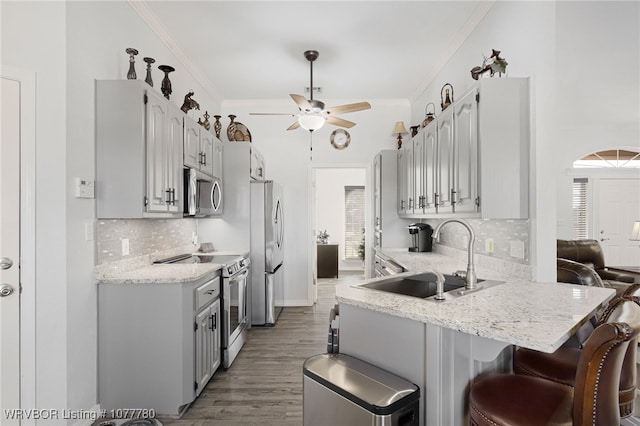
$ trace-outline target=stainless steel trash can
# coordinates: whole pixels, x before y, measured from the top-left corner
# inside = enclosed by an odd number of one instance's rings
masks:
[[[360,425],[383,426],[417,426],[419,422],[419,389],[415,384],[361,360],[344,354],[322,354],[311,357],[305,361],[303,369],[303,413],[305,426],[351,426]]]

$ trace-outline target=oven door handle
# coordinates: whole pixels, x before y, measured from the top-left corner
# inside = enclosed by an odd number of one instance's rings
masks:
[[[239,281],[243,280],[247,278],[249,273],[248,269],[240,273],[235,275],[231,277],[230,276],[230,281]]]

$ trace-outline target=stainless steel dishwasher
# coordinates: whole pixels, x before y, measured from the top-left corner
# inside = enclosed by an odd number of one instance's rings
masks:
[[[303,369],[303,417],[305,426],[350,425],[393,426],[417,426],[419,422],[419,402],[420,390],[415,384],[361,360],[344,354],[322,354],[311,357],[305,361]]]

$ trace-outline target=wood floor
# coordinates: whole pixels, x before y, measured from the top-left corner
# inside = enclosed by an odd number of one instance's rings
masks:
[[[274,327],[249,329],[248,341],[228,371],[219,370],[193,404],[180,420],[159,419],[164,426],[255,425],[267,426],[286,425],[302,425],[302,368],[304,360],[313,355],[326,352],[329,313],[335,302],[334,286],[339,282],[362,278],[361,272],[341,273],[341,279],[320,279],[318,283],[318,302],[312,307],[285,308]]]

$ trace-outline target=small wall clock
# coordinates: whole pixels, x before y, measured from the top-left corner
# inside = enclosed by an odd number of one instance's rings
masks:
[[[336,149],[341,150],[347,147],[350,143],[351,138],[349,133],[343,129],[336,129],[331,133],[330,138],[330,142],[332,146]]]

